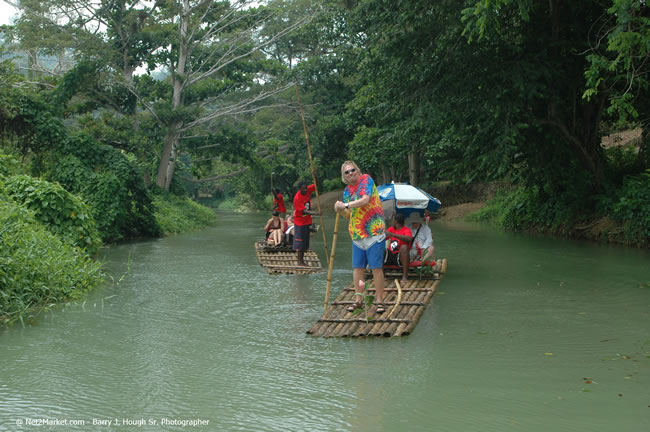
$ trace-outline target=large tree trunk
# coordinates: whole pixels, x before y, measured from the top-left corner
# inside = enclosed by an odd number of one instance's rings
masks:
[[[190,16],[189,2],[185,0],[183,13],[180,18],[180,42],[178,60],[175,68],[170,68],[173,85],[172,106],[172,111],[177,111],[183,106],[185,83],[187,79],[186,74],[186,64],[188,56],[188,41],[187,34]],[[176,154],[183,124],[182,120],[174,120],[168,124],[163,150],[161,157],[156,179],[157,186],[168,191],[172,181],[175,167]]]
[[[156,184],[160,189],[169,190],[173,176],[175,165],[176,150],[179,139],[179,129],[182,123],[176,122],[169,125],[165,139],[164,145],[156,177]]]
[[[414,145],[408,155],[408,163],[409,183],[412,185],[419,185],[419,176],[420,168],[419,170],[420,158],[419,153],[416,147]]]

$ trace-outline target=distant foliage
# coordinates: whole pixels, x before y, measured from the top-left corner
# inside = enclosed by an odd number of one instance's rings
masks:
[[[213,225],[216,221],[214,210],[197,203],[188,198],[183,198],[170,194],[155,195],[154,202],[156,209],[155,217],[158,223],[165,234],[170,234],[190,231],[201,227]]]
[[[345,186],[342,182],[340,177],[336,177],[338,178],[324,180],[323,183],[323,192],[328,192],[342,189]]]
[[[132,162],[120,151],[110,146],[99,144],[91,138],[83,134],[69,136],[61,151],[64,155],[52,171],[51,178],[65,186],[69,190],[79,194],[92,206],[94,216],[103,239],[109,242],[131,237],[156,236],[160,234],[160,229],[154,217],[150,194],[143,181],[140,173]]]
[[[578,221],[582,214],[579,207],[580,201],[573,200],[577,190],[567,191],[551,198],[543,186],[529,186],[509,190],[505,189],[497,193],[495,197],[482,209],[467,219],[474,221],[488,221],[508,230],[515,231],[540,230],[540,231],[561,232],[568,231],[572,225]]]
[[[13,156],[2,154],[0,154],[0,177],[9,175],[18,174],[19,170],[18,168],[19,166],[18,162]]]
[[[17,175],[7,178],[1,185],[7,195],[18,203],[23,204],[34,212],[34,216],[52,233],[60,236],[68,243],[81,248],[91,255],[97,252],[102,243],[89,207],[78,197],[70,193],[57,184],[24,175]]]
[[[23,78],[15,72],[15,68],[10,62],[0,62],[0,77],[3,85],[0,85],[0,138],[15,139],[18,144],[18,149],[24,156],[31,152],[36,159],[43,157],[45,152],[54,148],[61,142],[66,133],[65,128],[55,106],[50,103],[46,94],[28,86],[18,85]]]
[[[37,221],[33,211],[17,204],[5,195],[0,194],[0,289],[0,325],[6,325],[22,319],[27,315],[48,308],[62,301],[78,299],[87,291],[103,282],[105,278],[98,263],[92,261],[85,252],[62,241]]]
[[[639,175],[626,178],[624,184],[619,193],[619,200],[613,205],[612,212],[612,217],[616,220],[624,224],[626,240],[642,244],[648,244],[650,241],[650,170],[646,170],[646,172]]]

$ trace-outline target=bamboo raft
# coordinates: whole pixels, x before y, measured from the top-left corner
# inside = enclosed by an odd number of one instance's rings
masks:
[[[281,247],[269,246],[263,241],[257,241],[255,245],[256,254],[260,265],[264,267],[269,274],[310,274],[324,271],[323,270],[321,263],[316,253],[311,248],[304,252],[304,260],[308,267],[302,267],[297,265],[297,256],[295,251],[291,248],[284,246]]]
[[[367,312],[369,319],[366,321],[366,308],[360,315],[347,311],[347,307],[355,302],[355,292],[352,284],[345,288],[341,293],[330,305],[324,314],[318,321],[307,333],[315,337],[328,337],[403,336],[410,334],[414,329],[422,314],[434,295],[447,268],[447,259],[438,260],[431,273],[416,276],[409,273],[407,284],[401,288],[401,298],[398,298],[398,290],[395,280],[386,275],[384,293],[384,306],[386,310],[382,315],[375,314],[376,306],[372,305]],[[374,293],[374,287],[365,292]],[[396,279],[401,279],[401,271]]]

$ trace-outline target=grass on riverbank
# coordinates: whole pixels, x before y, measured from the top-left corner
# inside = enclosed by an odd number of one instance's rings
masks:
[[[18,321],[25,322],[44,310],[48,309],[61,302],[81,298],[86,292],[104,282],[106,277],[101,270],[101,265],[90,258],[85,251],[61,240],[58,236],[48,231],[34,216],[33,212],[7,199],[0,197],[0,243],[2,247],[0,251],[0,325],[10,325]]]
[[[187,198],[178,197],[170,194],[154,196],[153,203],[155,207],[155,218],[161,229],[165,235],[173,234],[192,231],[202,227],[214,225],[216,222],[216,216],[213,210]]]
[[[563,202],[559,199],[548,199],[537,187],[527,188],[503,189],[490,199],[482,209],[465,217],[469,221],[486,221],[506,230],[513,231],[539,232],[571,238],[580,238],[639,247],[650,247],[650,171],[637,176],[630,177],[620,189],[610,196],[600,196],[589,206],[576,202]]]

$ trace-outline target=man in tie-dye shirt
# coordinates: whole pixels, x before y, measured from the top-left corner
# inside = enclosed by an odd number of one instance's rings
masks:
[[[335,210],[350,218],[349,232],[353,242],[353,270],[354,286],[356,293],[361,294],[364,288],[364,276],[366,265],[372,270],[374,283],[376,291],[376,313],[383,313],[385,309],[383,304],[384,284],[383,263],[385,247],[385,222],[382,207],[375,183],[368,174],[362,174],[354,161],[346,161],[341,166],[342,181],[349,186],[344,189],[343,200],[335,202]],[[355,303],[347,309],[351,312],[363,306],[362,295],[357,295]]]

